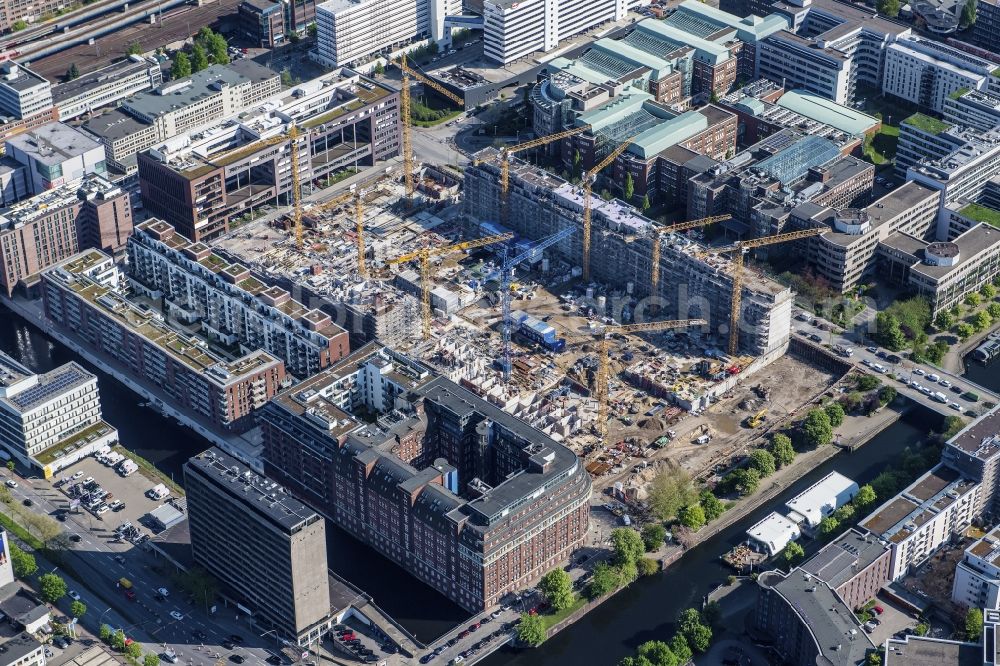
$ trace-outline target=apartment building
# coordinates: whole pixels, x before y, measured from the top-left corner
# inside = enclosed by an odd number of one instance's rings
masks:
[[[801,36],[788,30],[782,30],[761,41],[756,51],[757,65],[756,74],[788,87],[798,88],[844,105],[851,103],[854,97],[855,80],[852,76],[853,64],[852,57],[815,39]]]
[[[36,374],[0,351],[0,447],[13,459],[25,467],[36,471],[48,479],[57,471],[66,467],[104,447],[117,443],[117,430],[103,420],[97,378],[74,361],[42,374]]]
[[[6,142],[6,154],[25,168],[25,179],[34,195],[83,178],[87,174],[105,175],[107,171],[104,151],[101,145],[82,132],[68,125],[56,121],[10,138]]]
[[[811,575],[829,586],[841,601],[852,610],[861,607],[876,596],[882,586],[889,582],[889,571],[891,559],[891,550],[888,544],[875,538],[870,534],[864,534],[855,529],[850,529],[822,548],[799,567],[800,571]]]
[[[893,498],[880,507],[861,523],[861,527],[890,544],[892,555],[889,576],[892,581],[900,579],[950,541],[953,535],[967,528],[973,519],[979,516],[983,502],[984,484],[968,478],[945,462],[934,467]]]
[[[272,48],[285,42],[285,34],[284,13],[282,3],[269,0],[243,0],[238,7],[238,13],[240,30],[244,38],[259,48]]]
[[[896,97],[938,113],[943,111],[945,100],[951,95],[961,90],[986,90],[992,71],[997,68],[993,63],[956,48],[921,37],[907,37],[890,44],[886,50],[882,87],[883,94]]]
[[[907,169],[906,179],[916,181],[941,192],[943,206],[958,201],[977,201],[983,195],[991,178],[1000,173],[1000,127],[984,132],[964,130],[958,132],[962,144],[943,157],[923,159]],[[939,227],[947,226],[947,216],[943,213],[939,220]],[[940,228],[938,238],[946,238],[946,229]]]
[[[493,605],[506,595],[532,585],[545,573],[565,561],[584,540],[589,521],[590,477],[569,449],[472,392],[430,372],[424,365],[374,342],[361,348],[341,363],[280,394],[260,413],[264,431],[264,456],[267,473],[319,509],[335,523],[468,611],[478,612]],[[362,414],[376,417],[374,422],[358,418]]]
[[[430,40],[437,43],[450,43],[450,29],[445,29],[445,17],[462,15],[461,0],[329,0],[316,6],[317,46],[309,56],[326,67],[341,67],[364,62],[377,53],[395,51],[420,40]]]
[[[87,114],[92,114],[94,110],[113,105],[135,94],[155,88],[162,84],[163,77],[160,65],[155,59],[137,55],[131,55],[126,59],[52,87],[52,100],[57,112],[59,121],[66,121]]]
[[[253,277],[242,267],[231,265],[203,244],[191,242],[176,232],[172,226],[160,220],[149,220],[137,226],[128,243],[128,277],[137,292],[162,300],[168,315],[190,324],[197,322],[214,339],[228,346],[237,346],[244,350],[262,349],[283,360],[287,372],[304,379],[336,362],[349,353],[348,333],[318,309],[311,309],[292,299],[288,292],[276,286],[269,287]]]
[[[38,115],[52,108],[53,104],[51,85],[49,81],[27,68],[13,61],[0,63],[0,113],[18,119],[23,119]]]
[[[0,213],[0,285],[9,297],[17,288],[30,288],[37,284],[42,271],[88,248],[98,248],[111,255],[122,252],[133,227],[132,212],[128,193],[99,175],[89,174],[80,181],[72,182],[21,202]]]
[[[184,467],[184,475],[192,554],[194,561],[220,582],[233,597],[253,612],[254,622],[277,632],[277,637],[303,647],[320,640],[333,624],[327,556],[325,522],[322,516],[289,495],[277,483],[255,473],[239,461],[216,447],[188,459]]]
[[[977,3],[976,20],[972,27],[973,31],[973,40],[978,46],[995,53],[1000,52],[1000,6],[996,0],[981,0]]]
[[[956,566],[951,598],[954,603],[973,608],[983,608],[993,610],[1000,608],[1000,527],[994,527],[991,531],[965,549],[963,556]]]
[[[982,131],[988,131],[1000,124],[1000,96],[990,92],[975,90],[968,90],[963,92],[957,91],[944,100],[942,115],[945,122]]]
[[[660,264],[661,278],[656,296],[661,299],[663,318],[703,317],[709,320],[710,335],[724,335],[729,325],[731,284],[728,260],[716,257],[699,257],[699,247],[683,238],[666,238],[661,247]],[[607,285],[624,289],[631,283],[637,294],[647,295],[652,267],[652,235],[657,224],[620,201],[592,197],[591,273],[594,279]],[[508,205],[508,226],[528,239],[540,239],[566,228],[580,228],[582,224],[583,194],[580,188],[515,159],[511,160]],[[740,319],[740,344],[744,352],[760,356],[784,347],[789,336],[791,297],[790,290],[770,280],[748,274],[743,283],[743,310]],[[491,219],[500,205],[499,161],[496,150],[488,149],[477,154],[480,164],[466,169],[464,187],[466,212],[475,219]],[[577,266],[582,256],[582,233],[576,233],[554,246],[551,251]]]
[[[109,256],[92,248],[42,272],[42,290],[46,318],[123,372],[159,391],[178,408],[220,431],[242,432],[253,426],[253,413],[278,392],[285,377],[283,362],[264,351],[254,350],[232,361],[225,360],[208,350],[205,342],[188,333],[175,331],[164,321],[164,317],[147,304],[130,301],[122,288],[122,277]]]

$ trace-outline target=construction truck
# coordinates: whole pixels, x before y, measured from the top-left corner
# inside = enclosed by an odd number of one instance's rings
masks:
[[[751,429],[758,428],[763,422],[768,409],[762,409],[754,415],[747,418],[746,422],[746,426]]]

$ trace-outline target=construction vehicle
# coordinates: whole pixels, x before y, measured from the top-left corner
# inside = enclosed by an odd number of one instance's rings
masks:
[[[582,276],[585,283],[590,281],[591,224],[591,200],[593,183],[599,173],[608,166],[623,153],[636,137],[631,137],[617,146],[600,162],[584,174],[583,183],[584,193],[582,271]]]
[[[730,356],[736,356],[739,350],[739,323],[741,319],[742,295],[744,260],[743,254],[750,249],[807,238],[824,233],[826,230],[819,228],[810,229],[780,234],[737,242],[731,245],[706,249],[709,254],[732,253],[732,263],[730,269],[732,280],[731,309],[730,318],[728,352]]]
[[[418,250],[387,261],[388,265],[396,265],[415,260],[419,260],[421,285],[422,323],[422,337],[425,341],[430,338],[432,316],[430,262],[431,258],[440,257],[467,250],[505,242],[513,238],[513,233],[506,233],[463,242],[447,246],[422,248]]]
[[[759,427],[763,422],[767,412],[767,408],[762,409],[752,416],[748,416],[746,420],[746,426],[751,429],[755,429]]]
[[[594,394],[598,402],[598,413],[596,427],[601,442],[606,445],[608,432],[609,405],[610,357],[610,336],[614,334],[620,334],[644,332],[654,332],[683,327],[708,325],[705,319],[686,319],[684,320],[666,320],[662,321],[605,327],[599,337],[599,362]]]
[[[459,105],[460,108],[465,108],[465,100],[449,90],[408,66],[405,53],[395,63],[400,67],[401,73],[400,108],[402,119],[402,148],[404,167],[404,178],[407,206],[412,206],[412,199],[415,189],[413,176],[414,168],[414,158],[412,150],[412,129],[410,89],[410,77],[414,78]]]
[[[680,232],[731,219],[731,215],[723,215],[713,216],[654,229],[651,256],[650,296],[656,296],[660,275],[660,262],[662,237],[667,234]]]

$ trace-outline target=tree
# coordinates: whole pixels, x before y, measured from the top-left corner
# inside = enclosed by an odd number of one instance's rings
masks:
[[[720,500],[710,491],[706,489],[701,492],[699,496],[700,504],[704,511],[705,517],[707,522],[712,522],[724,513],[726,509],[725,504]]]
[[[839,521],[835,518],[831,516],[827,516],[820,521],[819,530],[822,535],[828,537],[834,534],[839,527]]]
[[[782,552],[782,557],[788,564],[792,564],[804,557],[805,553],[803,547],[796,542],[792,541],[785,546]]]
[[[557,568],[550,571],[544,575],[538,585],[540,590],[547,600],[556,611],[560,611],[569,607],[574,602],[574,596],[571,579],[568,573],[561,568]]]
[[[192,69],[190,61],[186,53],[182,52],[178,52],[174,58],[171,67],[171,77],[174,79],[179,79],[187,77],[191,75]]]
[[[801,426],[804,439],[807,446],[815,447],[827,445],[832,439],[833,435],[833,429],[828,414],[822,409],[817,408],[810,411],[807,415]]]
[[[618,586],[627,586],[639,578],[639,571],[637,563],[631,562],[625,562],[614,569],[618,576]]]
[[[844,523],[850,520],[854,516],[855,508],[852,504],[848,503],[835,510],[833,517],[840,523]]]
[[[960,24],[963,29],[973,25],[976,21],[977,15],[977,0],[967,0],[962,9],[960,20]]]
[[[918,636],[925,636],[929,632],[930,628],[929,624],[925,622],[920,622],[914,629],[914,634]]]
[[[686,638],[680,633],[676,633],[669,643],[671,650],[677,658],[679,664],[687,664],[693,656],[693,654]]]
[[[138,642],[133,642],[126,645],[123,650],[126,655],[132,659],[135,660],[142,656],[143,651],[142,644]]]
[[[312,38],[316,38],[318,33],[318,29],[317,24],[314,22],[307,25],[307,35]]]
[[[857,494],[852,501],[855,506],[862,508],[870,505],[878,498],[873,488],[869,483],[860,487]]]
[[[634,194],[634,182],[631,173],[627,171],[626,178],[624,188],[624,192],[625,200],[631,202],[632,198]]]
[[[643,197],[641,205],[642,211],[645,212],[650,209],[651,205],[648,193],[645,193]]]
[[[546,639],[547,635],[543,619],[539,616],[526,613],[521,615],[521,620],[517,628],[518,639],[523,643],[530,646],[535,646],[539,645]]]
[[[619,584],[619,573],[615,568],[605,562],[600,562],[594,569],[589,585],[589,594],[592,599],[596,599],[606,595],[616,589]]]
[[[225,38],[221,34],[213,33],[206,47],[210,56],[215,64],[228,64],[230,61],[228,54],[228,44]]]
[[[972,324],[973,328],[978,332],[989,328],[992,323],[992,319],[987,311],[980,311],[973,317]]]
[[[655,574],[661,569],[658,561],[652,558],[645,557],[639,560],[637,567],[639,575],[642,576],[649,576]]]
[[[712,638],[712,630],[707,626],[700,624],[692,629],[690,633],[686,634],[690,647],[697,652],[705,652],[710,646]]]
[[[893,351],[899,351],[905,346],[905,336],[901,329],[899,320],[892,314],[888,312],[879,312],[876,317],[876,329],[874,337],[879,344]]]
[[[955,318],[949,311],[942,310],[935,318],[934,324],[936,328],[943,331],[951,328],[955,322]]]
[[[883,406],[889,404],[897,397],[898,393],[894,387],[890,386],[884,386],[879,391],[878,396],[879,404]]]
[[[75,618],[79,618],[83,616],[87,611],[87,607],[82,601],[78,600],[74,600],[70,606],[70,614]]]
[[[786,435],[778,433],[772,437],[771,448],[771,452],[774,457],[776,464],[780,467],[787,466],[793,462],[796,454],[790,438]]]
[[[839,403],[831,402],[824,407],[824,410],[829,418],[831,426],[835,428],[839,426],[844,422],[845,414],[843,407]]]
[[[143,666],[159,666],[160,660],[159,655],[152,653],[147,653],[143,659]]]
[[[722,611],[720,603],[714,600],[707,602],[702,610],[702,622],[708,626],[713,627],[720,625],[722,617]]]
[[[891,18],[894,18],[898,16],[900,9],[900,5],[899,0],[876,0],[876,7],[879,12]]]
[[[628,563],[635,563],[642,557],[645,552],[645,547],[642,539],[636,531],[630,528],[623,527],[612,530],[611,538],[615,564],[619,566]]]
[[[978,641],[981,636],[983,627],[983,613],[979,608],[973,607],[968,609],[965,619],[965,632],[967,640],[972,641]]]
[[[664,544],[666,536],[666,529],[662,524],[656,523],[645,525],[640,533],[645,547],[646,552],[651,552],[659,549]]]
[[[133,40],[128,46],[126,51],[127,55],[142,55],[142,47],[138,40]]]
[[[209,66],[208,56],[204,47],[200,43],[195,43],[192,48],[190,60],[192,73],[201,71],[205,69]]]
[[[640,659],[644,659],[654,666],[677,666],[678,662],[676,655],[673,653],[668,644],[662,641],[647,641],[639,646],[637,650],[637,655]]]
[[[759,486],[760,480],[760,474],[755,468],[743,468],[733,472],[734,482],[735,487],[740,494],[744,496],[751,494],[756,491]]]
[[[970,337],[974,334],[975,330],[972,325],[963,322],[956,327],[956,333],[960,339],[964,341],[966,339]]]
[[[373,70],[376,76],[382,76],[385,72],[385,68],[381,60],[376,62]]]
[[[882,666],[882,655],[878,652],[869,652],[866,658],[866,666]]]
[[[702,622],[701,615],[697,609],[689,608],[681,612],[677,621],[678,627],[680,632],[686,635],[689,631]]]
[[[110,641],[112,635],[112,631],[109,625],[102,623],[99,630],[99,635],[100,639],[106,643]]]
[[[857,379],[857,386],[860,391],[870,391],[876,389],[881,385],[881,381],[876,377],[872,375],[860,375]]]
[[[21,31],[27,28],[28,26],[27,22],[19,19],[13,23],[11,27],[12,31],[16,32]]]
[[[53,573],[44,574],[38,578],[41,599],[49,603],[55,603],[67,594],[68,588],[66,583],[63,578]]]
[[[110,641],[111,646],[115,649],[120,651],[124,649],[126,640],[126,637],[123,631],[120,629],[115,631],[111,636]]]
[[[12,564],[15,576],[22,579],[29,577],[35,574],[38,568],[36,560],[33,554],[27,553],[15,544],[11,542],[9,545]]]
[[[1000,303],[995,302],[991,302],[986,309],[987,313],[995,320],[1000,319]]]
[[[652,480],[649,491],[648,500],[652,514],[662,521],[670,520],[675,517],[680,508],[693,502],[696,496],[690,477],[684,470],[678,467],[663,467]]]
[[[765,478],[776,472],[776,462],[774,456],[768,451],[764,449],[756,449],[749,455],[749,466],[759,472],[761,478]]]
[[[682,525],[692,530],[696,531],[702,527],[706,522],[705,514],[700,504],[693,504],[683,508],[680,512],[678,518]]]
[[[981,298],[979,294],[975,292],[971,292],[965,296],[964,301],[965,304],[970,307],[975,307],[979,305],[981,301]]]
[[[80,73],[75,62],[73,62],[69,67],[66,73],[65,77],[67,81],[77,79],[80,75]],[[8,461],[9,464],[14,461]]]

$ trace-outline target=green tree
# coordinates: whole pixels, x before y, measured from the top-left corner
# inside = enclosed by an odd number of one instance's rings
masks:
[[[976,313],[971,323],[974,329],[978,332],[986,329],[990,327],[992,323],[992,319],[988,312],[984,310]]]
[[[833,517],[841,524],[851,520],[855,512],[855,508],[852,504],[848,503],[835,510]]]
[[[644,659],[654,666],[677,666],[678,662],[676,655],[673,653],[668,644],[662,641],[647,641],[639,646],[637,650],[637,657]]]
[[[620,566],[626,563],[631,563],[635,564],[645,554],[645,547],[642,539],[636,531],[630,528],[624,527],[613,529],[611,533],[612,548],[614,555],[614,560],[616,565]]]
[[[625,586],[637,580],[639,576],[639,571],[637,563],[631,562],[627,562],[615,568],[615,570],[618,576],[618,584],[621,586]]]
[[[540,616],[525,613],[521,615],[521,620],[517,628],[518,640],[524,644],[531,646],[536,646],[541,644],[547,637],[544,622]]]
[[[627,171],[626,178],[624,188],[624,196],[626,201],[631,202],[632,198],[634,194],[634,182],[631,173]]]
[[[126,641],[126,637],[123,630],[119,629],[114,632],[111,637],[110,642],[111,646],[116,650],[120,651],[124,650],[125,645]]]
[[[956,333],[960,339],[964,341],[966,339],[972,336],[976,332],[972,325],[963,322],[959,324],[956,328]]]
[[[831,516],[827,516],[821,520],[819,527],[819,532],[824,536],[828,537],[834,534],[839,527],[839,521],[835,518]]]
[[[546,599],[556,611],[561,611],[571,606],[574,600],[572,581],[568,573],[561,568],[557,568],[550,571],[543,576],[538,585],[539,588]]]
[[[855,506],[862,508],[870,505],[878,498],[873,488],[869,483],[860,487],[857,494],[852,501]]]
[[[972,641],[978,641],[981,636],[983,627],[983,613],[979,608],[973,607],[968,609],[965,619],[965,632],[967,640]]]
[[[13,32],[21,31],[27,28],[28,26],[27,22],[19,19],[12,24],[11,28]]]
[[[816,408],[809,411],[801,426],[804,440],[807,446],[814,447],[823,446],[831,442],[833,435],[833,429],[828,414],[822,409]]]
[[[199,43],[195,43],[192,48],[190,60],[192,73],[198,72],[204,70],[209,66],[208,56],[204,47]]]
[[[758,471],[761,478],[765,478],[776,472],[776,462],[774,456],[768,451],[764,449],[756,449],[749,455],[749,466]]]
[[[147,653],[143,659],[143,666],[159,666],[160,660],[159,655],[152,653]]]
[[[824,410],[829,418],[831,426],[835,428],[839,426],[843,423],[845,416],[845,412],[843,408],[839,403],[831,402],[824,407]]]
[[[697,496],[689,475],[681,468],[664,466],[657,474],[651,482],[648,495],[648,501],[652,514],[661,521],[673,519],[681,507],[691,504]]]
[[[703,624],[699,624],[692,629],[689,633],[685,634],[692,650],[701,653],[706,651],[710,646],[712,638],[712,632],[711,628]]]
[[[761,480],[759,472],[753,468],[742,468],[734,471],[732,474],[734,478],[734,486],[741,495],[745,496],[754,493],[757,489]]]
[[[962,9],[960,20],[960,24],[963,29],[973,25],[976,21],[977,15],[977,0],[966,0],[966,2]]]
[[[645,548],[646,552],[651,552],[659,549],[664,544],[666,536],[666,529],[662,524],[658,523],[646,524],[642,529],[641,535]]]
[[[716,627],[720,625],[722,618],[722,609],[720,603],[714,600],[706,603],[701,613],[703,623],[710,627]]]
[[[638,572],[640,576],[649,576],[656,573],[661,569],[658,561],[652,558],[644,557],[638,563]]]
[[[711,522],[715,520],[725,512],[726,508],[725,504],[720,500],[710,491],[706,489],[699,494],[699,501],[704,511],[705,517],[707,522]]]
[[[596,599],[606,595],[617,588],[619,584],[619,574],[617,570],[606,562],[602,562],[595,566],[589,585],[589,595],[592,599]]]
[[[943,331],[951,328],[955,322],[955,318],[950,312],[943,310],[938,313],[934,320],[934,324],[936,328]]]
[[[879,312],[876,317],[876,326],[875,339],[881,345],[888,349],[895,351],[901,350],[905,344],[905,336],[901,329],[899,320],[892,314],[888,312]]]
[[[133,40],[128,46],[126,51],[127,55],[142,55],[142,47],[138,40]]]
[[[993,319],[996,320],[1000,319],[1000,303],[996,302],[992,302],[987,306],[986,310]]]
[[[102,623],[99,629],[99,637],[103,642],[108,643],[112,636],[112,631],[109,625]]]
[[[385,68],[381,60],[376,62],[373,70],[376,76],[382,76],[385,72]]]
[[[879,390],[878,397],[879,404],[883,406],[892,402],[897,396],[898,392],[893,386],[884,386]]]
[[[874,652],[869,652],[866,658],[866,666],[882,666],[882,657],[880,653],[876,651],[872,651]]]
[[[307,25],[307,35],[312,38],[316,38],[318,33],[318,29],[317,24],[314,22]]]
[[[133,660],[139,659],[143,653],[143,649],[141,643],[133,642],[126,645],[123,651],[125,655]]]
[[[14,460],[8,460],[5,465],[7,469],[11,472],[15,472],[16,464]]]
[[[185,52],[178,52],[173,59],[171,67],[171,75],[172,79],[179,79],[191,76],[192,70],[190,60]]]
[[[925,636],[929,632],[930,628],[929,624],[925,622],[920,622],[914,629],[914,634],[918,636]]]
[[[66,73],[65,77],[67,81],[73,80],[79,77],[80,73],[75,62],[73,62],[69,67]],[[13,462],[12,460],[7,462]]]
[[[678,518],[682,525],[696,531],[706,524],[706,519],[704,511],[700,504],[692,504],[682,509],[679,514]]]
[[[876,389],[881,385],[881,381],[876,377],[872,375],[859,375],[857,378],[857,386],[860,391],[870,391]]]
[[[782,557],[787,563],[792,564],[804,557],[805,553],[801,545],[791,540],[785,547],[782,552]]]
[[[642,211],[645,212],[650,209],[651,205],[648,193],[643,195],[641,206]]]
[[[779,467],[783,467],[792,463],[796,455],[791,439],[788,436],[781,433],[777,433],[772,437],[771,446],[771,452],[774,457],[776,463]]]
[[[895,18],[898,16],[900,9],[900,4],[899,0],[876,0],[876,7],[879,12],[891,18]]]
[[[19,578],[22,579],[32,576],[37,572],[38,568],[36,560],[33,554],[27,553],[13,543],[9,543],[10,553],[14,575]]]
[[[965,304],[970,307],[975,307],[979,305],[981,301],[981,298],[979,294],[975,292],[971,292],[965,296],[964,301]]]
[[[979,291],[980,294],[984,299],[989,300],[995,298],[997,294],[997,290],[992,284],[988,283],[984,283]]]
[[[79,600],[74,600],[70,606],[70,614],[75,618],[79,618],[83,616],[87,611],[87,607],[84,603]]]
[[[701,613],[696,609],[692,608],[688,608],[681,612],[677,621],[679,631],[684,634],[687,635],[691,629],[702,623]]]
[[[669,645],[672,651],[677,658],[679,664],[687,664],[691,659],[693,654],[687,640],[683,634],[677,632],[671,640]]]
[[[53,573],[48,573],[40,576],[38,579],[40,594],[43,600],[49,603],[55,603],[67,594],[68,588],[66,583],[63,578]]]

